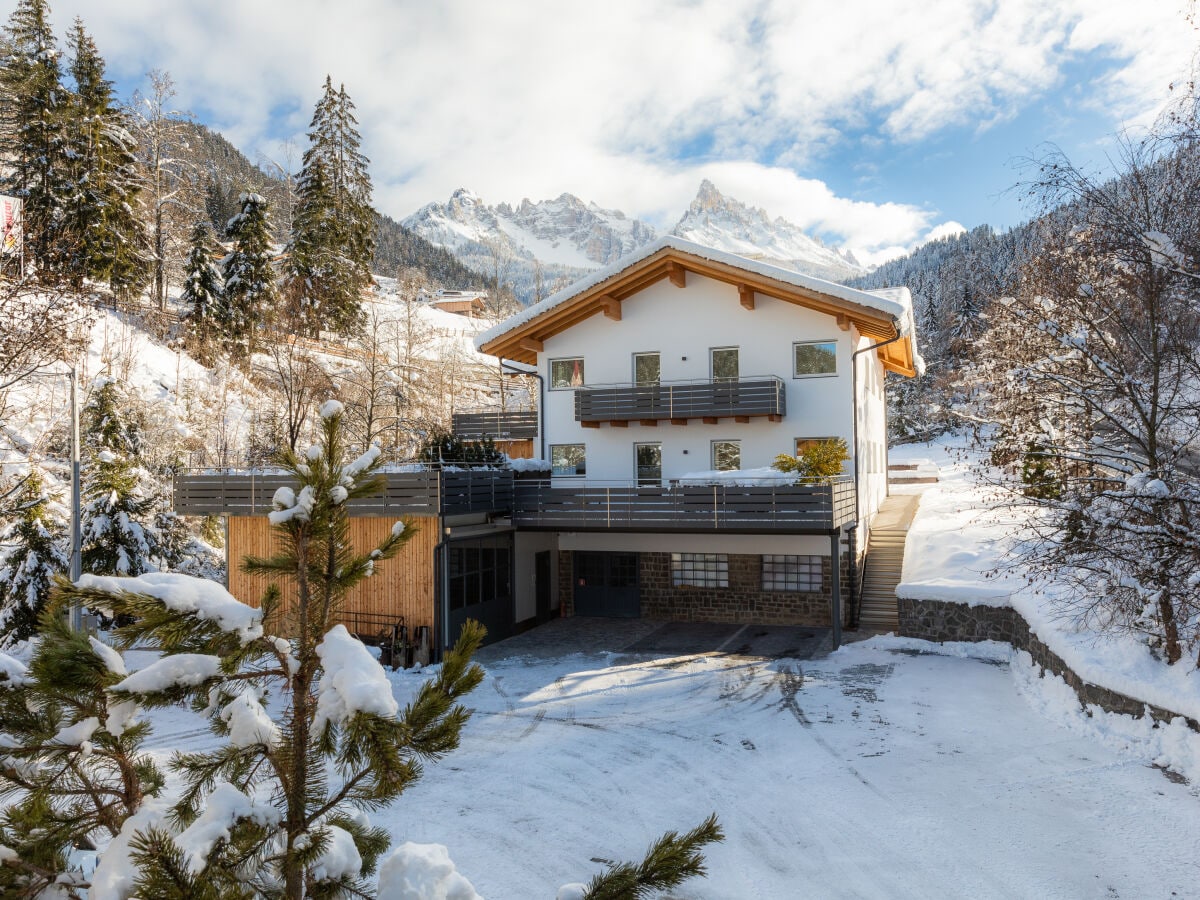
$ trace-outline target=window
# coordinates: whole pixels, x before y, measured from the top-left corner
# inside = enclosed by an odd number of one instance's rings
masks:
[[[661,363],[660,354],[656,352],[650,353],[639,353],[633,355],[634,367],[634,381],[636,386],[646,386],[659,385],[661,378]]]
[[[711,373],[712,381],[736,381],[739,377],[739,349],[735,347],[727,347],[725,348],[714,348],[710,349]]]
[[[580,358],[552,360],[550,364],[550,389],[570,389],[584,386],[584,360]]]
[[[718,471],[729,471],[741,469],[740,441],[719,440],[711,443],[711,468]]]
[[[715,587],[728,587],[728,556],[723,554],[685,553],[672,553],[672,586]]]
[[[823,341],[821,342],[799,342],[794,344],[794,377],[824,376],[836,374],[837,346],[837,341]]]
[[[570,445],[551,445],[550,450],[552,471],[552,475],[559,476],[582,476],[586,474],[586,463],[585,444],[572,444]]]
[[[457,542],[447,545],[448,604],[453,611],[511,595],[511,570],[509,549],[484,539],[477,541]]]
[[[820,592],[822,588],[822,557],[814,555],[763,555],[762,560],[762,590],[767,591]]]
[[[662,476],[662,443],[641,443],[635,445],[635,454],[636,476],[638,486],[657,486],[661,484]]]

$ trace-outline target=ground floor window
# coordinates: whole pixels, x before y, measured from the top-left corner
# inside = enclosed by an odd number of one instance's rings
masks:
[[[728,569],[728,556],[724,554],[684,553],[672,553],[672,584],[677,587],[681,586],[704,587],[728,587],[729,582]]]
[[[762,587],[764,591],[820,592],[822,588],[822,557],[818,555],[763,555],[762,560]]]

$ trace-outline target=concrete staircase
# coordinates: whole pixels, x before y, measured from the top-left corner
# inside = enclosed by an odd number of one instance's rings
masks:
[[[920,495],[889,496],[877,513],[870,532],[863,578],[858,626],[863,630],[894,631],[899,627],[895,589],[902,577],[903,558],[908,528],[916,512]]]

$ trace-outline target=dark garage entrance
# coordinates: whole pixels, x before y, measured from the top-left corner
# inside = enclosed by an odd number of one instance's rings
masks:
[[[640,599],[638,573],[638,555],[634,553],[615,553],[584,551],[576,551],[574,555],[574,596],[575,616],[635,618],[640,616]]]
[[[512,535],[501,535],[454,541],[445,546],[447,631],[447,644],[453,644],[467,618],[477,620],[487,627],[486,644],[511,635],[513,620],[512,584]]]

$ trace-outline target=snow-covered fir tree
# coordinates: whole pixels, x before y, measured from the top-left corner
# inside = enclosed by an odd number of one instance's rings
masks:
[[[49,10],[46,0],[19,0],[3,34],[4,58],[0,71],[0,96],[3,124],[0,130],[0,156],[6,161],[0,176],[0,191],[23,200],[22,216],[26,262],[35,262],[39,276],[48,281],[61,276],[78,254],[77,239],[67,231],[64,212],[72,187],[68,143],[64,125],[68,93],[62,85],[58,45],[48,20]]]
[[[188,254],[185,262],[183,291],[180,299],[185,311],[182,316],[186,345],[189,351],[203,362],[211,363],[214,336],[222,298],[221,276],[214,262],[218,247],[207,221],[197,221],[193,227],[190,237]]]
[[[38,620],[49,596],[54,576],[65,573],[69,569],[68,548],[68,522],[58,496],[50,493],[41,472],[34,468],[26,475],[14,501],[16,518],[0,530],[0,649],[27,639],[36,632]]]
[[[143,289],[149,280],[148,234],[139,211],[140,179],[134,141],[126,116],[115,101],[112,85],[105,77],[105,64],[80,19],[76,19],[67,39],[75,90],[66,107],[69,114],[67,133],[71,163],[71,190],[66,199],[65,217],[68,231],[79,237],[81,253],[72,266],[75,277],[107,282],[118,295],[129,296]]]
[[[435,678],[426,681],[410,706],[399,710],[384,670],[362,643],[336,622],[345,595],[413,536],[413,526],[399,521],[383,544],[362,553],[351,547],[347,503],[377,491],[378,448],[352,460],[345,455],[340,404],[331,401],[322,406],[321,442],[301,455],[285,452],[282,462],[297,486],[277,491],[271,517],[281,548],[274,557],[246,559],[243,569],[282,582],[268,591],[259,610],[238,602],[216,584],[174,575],[152,575],[137,579],[87,578],[69,594],[76,601],[133,617],[117,634],[122,644],[160,648],[162,657],[115,687],[150,707],[190,700],[223,742],[214,750],[179,754],[171,761],[183,788],[171,811],[105,856],[101,865],[118,865],[122,857],[138,865],[137,896],[233,897],[237,896],[312,897],[371,896],[375,862],[388,845],[386,832],[369,824],[365,813],[387,806],[421,775],[421,762],[436,759],[455,748],[469,712],[456,701],[480,683],[483,672],[469,660],[484,634],[481,626],[470,622]],[[285,624],[290,640],[264,635],[263,621]],[[283,709],[269,714],[264,701],[277,692]],[[197,840],[201,834],[220,832],[221,840]]]
[[[235,357],[244,359],[254,352],[258,333],[274,316],[277,296],[275,283],[276,277],[271,258],[270,230],[267,215],[267,200],[257,193],[243,193],[240,197],[241,210],[228,222],[226,236],[233,244],[231,252],[222,261],[224,288],[217,320],[225,347]]]
[[[0,652],[0,741],[6,750],[0,761],[0,844],[7,850],[0,858],[0,896],[16,898],[56,897],[65,899],[129,896],[119,888],[124,871],[103,861],[89,877],[78,854],[79,848],[100,845],[122,848],[122,830],[127,824],[163,786],[163,778],[151,758],[140,750],[150,725],[138,719],[138,704],[128,696],[110,692],[127,677],[122,655],[93,636],[70,630],[66,623],[66,599],[56,590],[40,622],[43,639],[38,641],[29,665]]]
[[[138,458],[141,448],[141,428],[135,417],[129,413],[129,399],[114,380],[105,380],[94,391],[84,411],[85,444],[89,457],[82,484],[82,565],[84,573],[134,575],[155,570],[171,562],[155,520],[161,505],[148,472],[140,466]]]
[[[287,264],[286,283],[290,312],[300,326],[314,332],[322,328],[346,334],[354,332],[362,322],[361,293],[370,286],[376,215],[371,203],[372,186],[368,170],[370,161],[360,152],[361,141],[353,104],[343,86],[337,91],[327,75],[321,99],[316,106],[309,130],[310,147],[304,155]]]

